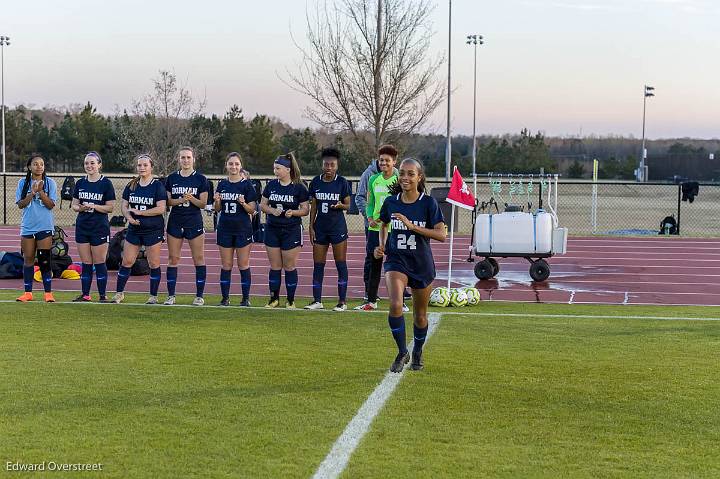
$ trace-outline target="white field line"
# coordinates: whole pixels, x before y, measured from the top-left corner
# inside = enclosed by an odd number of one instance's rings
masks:
[[[339,477],[345,469],[353,453],[369,429],[374,419],[381,410],[394,391],[404,375],[405,368],[401,373],[387,372],[384,378],[363,404],[333,445],[330,451],[318,468],[313,477],[317,479],[333,479]],[[427,336],[428,340],[441,319],[441,313],[430,313],[428,317],[429,326]],[[412,350],[412,341],[408,346],[408,350]]]

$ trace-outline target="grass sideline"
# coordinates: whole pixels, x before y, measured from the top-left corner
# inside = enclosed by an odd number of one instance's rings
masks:
[[[0,466],[9,461],[104,462],[103,477],[278,477],[309,477],[359,407],[384,375],[392,356],[392,341],[382,314],[287,311],[254,309],[58,304],[0,304],[3,332],[0,361],[10,373],[0,387]],[[518,304],[489,302],[473,308],[431,310],[467,314],[446,315],[427,347],[425,372],[407,374],[350,461],[343,477],[510,477],[567,476],[590,477],[712,477],[720,475],[720,391],[716,370],[720,353],[720,324],[710,321],[658,320],[646,317],[719,318],[720,308]],[[0,300],[13,300],[17,292],[2,291]],[[66,302],[77,294],[58,293],[58,299]],[[128,302],[147,299],[139,295],[128,295]],[[185,296],[179,302],[189,304],[193,297]]]

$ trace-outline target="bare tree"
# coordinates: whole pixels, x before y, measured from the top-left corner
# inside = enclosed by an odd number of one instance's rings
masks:
[[[172,72],[160,70],[158,78],[153,79],[153,92],[138,100],[133,100],[132,113],[122,125],[126,131],[122,132],[128,139],[126,144],[136,145],[140,150],[150,153],[155,162],[154,172],[165,175],[177,168],[175,158],[176,150],[185,144],[194,147],[197,156],[196,160],[200,160],[211,153],[215,136],[205,128],[194,128],[192,120],[201,117],[205,108],[206,100],[196,100],[189,89],[178,84],[176,75]]]
[[[318,5],[313,15],[307,13],[307,48],[298,47],[304,56],[297,72],[289,72],[288,85],[310,97],[314,104],[305,110],[309,117],[322,126],[336,132],[349,132],[356,140],[363,141],[364,133],[371,132],[376,147],[395,136],[412,133],[421,127],[442,101],[444,85],[436,79],[436,73],[444,61],[442,57],[430,58],[428,52],[432,33],[429,17],[433,7],[429,0],[337,0],[331,5],[326,1]]]

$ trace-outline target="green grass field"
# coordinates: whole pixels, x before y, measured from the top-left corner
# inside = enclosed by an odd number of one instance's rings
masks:
[[[310,477],[369,394],[383,378],[394,355],[385,315],[229,308],[2,303],[0,307],[2,321],[0,401],[0,475],[15,477],[47,477],[47,473],[8,472],[6,462],[103,463],[103,472],[53,473],[61,477]],[[651,317],[720,319],[719,308],[618,307],[487,303],[472,308],[432,310],[445,313],[426,347],[426,370],[406,374],[351,458],[343,477],[716,477],[720,475],[720,320],[647,319]],[[15,292],[0,292],[0,300],[14,299]],[[146,296],[129,296],[129,302],[144,300]],[[59,293],[58,300],[70,300],[70,294]]]

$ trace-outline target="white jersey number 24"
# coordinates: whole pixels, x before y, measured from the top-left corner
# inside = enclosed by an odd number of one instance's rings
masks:
[[[409,235],[401,234],[397,234],[397,249],[407,250],[405,249],[416,250],[416,242],[415,235],[411,234]]]

